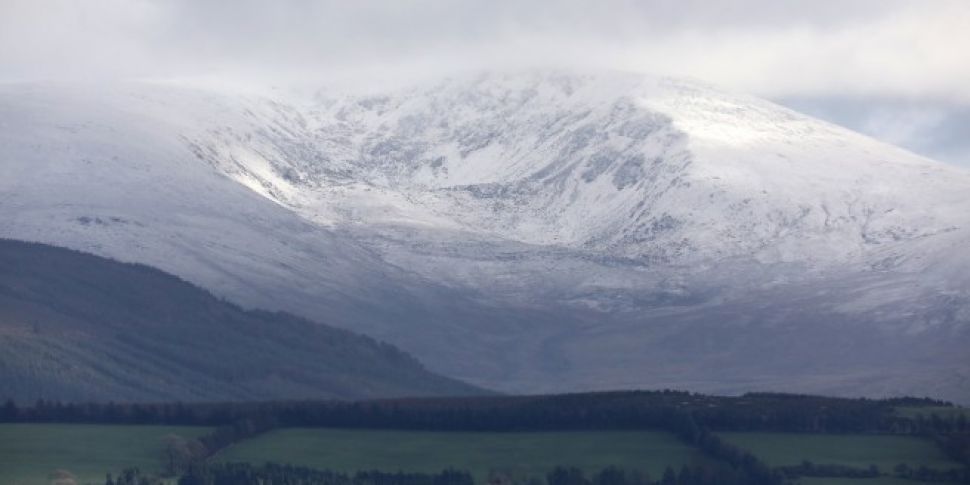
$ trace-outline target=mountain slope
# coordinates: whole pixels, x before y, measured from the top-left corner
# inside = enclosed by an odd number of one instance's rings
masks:
[[[289,129],[216,129],[198,136],[199,155],[238,180],[319,222],[414,223],[462,230],[531,244],[552,245],[664,263],[677,263],[750,256],[769,262],[812,259],[824,265],[855,260],[877,245],[917,239],[953,230],[967,222],[969,174],[754,98],[726,94],[698,84],[619,73],[577,74],[537,72],[473,76],[370,95],[320,93],[316,98],[288,111],[265,111],[266,120]],[[294,139],[302,144],[303,152],[293,153]]]
[[[281,137],[279,130],[212,130],[197,137],[200,157],[246,186],[318,223],[346,230],[389,261],[439,282],[479,289],[525,306],[566,309],[572,318],[556,315],[520,334],[535,357],[520,364],[512,384],[528,390],[565,377],[582,388],[683,384],[721,391],[762,388],[839,392],[918,393],[923,389],[967,399],[960,390],[970,377],[970,357],[960,351],[970,332],[970,174],[754,98],[724,93],[696,83],[616,73],[518,73],[466,77],[375,93],[357,94],[325,91],[285,111],[264,111],[265,119],[294,128]],[[412,348],[407,335],[381,334]],[[307,157],[288,151],[298,139]],[[510,386],[508,378],[489,383]]]
[[[130,83],[111,86],[10,85],[0,89],[0,235],[61,245],[162,268],[245,306],[284,310],[350,328],[401,346],[434,370],[485,386],[514,392],[666,386],[706,391],[788,390],[848,394],[926,393],[969,400],[970,359],[963,350],[970,340],[970,175],[758,99],[724,93],[700,84],[620,73],[520,72],[467,76],[390,89],[271,90],[243,93],[174,84]]]
[[[310,322],[287,314],[244,310],[174,277],[148,267],[115,262],[87,254],[39,244],[0,240],[0,389],[0,395],[24,401],[37,399],[100,400],[202,400],[312,398],[364,398],[397,396],[466,394],[482,392],[465,384],[430,373],[412,357],[391,346],[346,331]]]

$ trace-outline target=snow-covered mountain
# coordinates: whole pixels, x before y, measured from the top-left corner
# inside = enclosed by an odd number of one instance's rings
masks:
[[[583,73],[542,71],[471,75],[387,89],[268,90],[244,93],[165,83],[130,83],[107,86],[8,85],[0,90],[0,236],[58,244],[161,267],[248,306],[282,308],[389,340],[410,350],[436,370],[497,389],[523,391],[660,386],[727,392],[762,389],[874,394],[908,392],[970,399],[970,224],[970,174],[757,99],[724,93],[698,83],[612,72]]]
[[[488,236],[540,245],[553,245],[659,262],[683,262],[751,255],[768,262],[815,258],[821,262],[842,261],[865,252],[867,246],[919,238],[953,230],[966,220],[968,174],[753,98],[726,95],[695,84],[633,75],[575,75],[535,73],[473,77],[372,96],[319,96],[303,110],[275,107],[270,129],[262,123],[233,131],[219,126],[198,140],[200,155],[240,181],[318,222],[410,223],[467,230]]]

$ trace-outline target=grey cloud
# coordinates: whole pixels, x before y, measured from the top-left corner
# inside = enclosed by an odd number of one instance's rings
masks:
[[[777,99],[861,99],[904,100],[927,107],[947,105],[951,111],[970,104],[970,66],[964,49],[970,48],[970,2],[963,0],[737,0],[729,2],[698,0],[535,0],[396,0],[274,0],[0,0],[0,80],[215,76],[225,78],[314,80],[363,71],[386,78],[459,69],[529,66],[613,68],[698,78],[732,89]],[[872,121],[846,121],[846,116],[828,113],[821,102],[816,112],[888,139],[909,128]],[[963,115],[945,115],[939,123],[944,131],[962,131],[948,124],[967,121]],[[929,130],[912,128],[910,136],[930,141]]]
[[[791,90],[878,89],[891,90],[945,90],[970,76],[958,46],[970,43],[970,28],[946,28],[970,21],[970,2],[941,0],[932,3],[864,0],[846,1],[741,0],[729,2],[608,0],[604,1],[420,0],[393,1],[119,0],[68,1],[3,0],[0,18],[0,75],[7,78],[48,76],[187,75],[223,70],[240,70],[270,75],[275,71],[310,71],[382,63],[427,65],[440,57],[444,68],[451,64],[486,67],[504,61],[524,63],[597,64],[622,69],[673,71],[748,90],[776,94]],[[910,67],[919,70],[895,82],[880,72],[898,77]]]
[[[970,105],[957,104],[944,100],[907,100],[903,99],[834,97],[791,97],[776,100],[780,103],[807,114],[836,123],[934,159],[970,168]]]

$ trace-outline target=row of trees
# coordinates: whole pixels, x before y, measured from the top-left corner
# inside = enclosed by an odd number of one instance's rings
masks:
[[[471,475],[466,471],[446,470],[439,473],[409,473],[399,472],[363,471],[352,475],[339,472],[287,465],[267,463],[259,467],[244,463],[226,464],[219,463],[210,465],[202,464],[195,465],[178,476],[177,485],[474,485]],[[143,472],[137,468],[124,469],[115,479],[109,474],[103,484],[107,485],[162,485],[167,483],[157,476]]]
[[[947,434],[941,433],[936,436],[936,441],[938,445],[949,457],[960,462],[970,469],[970,431],[965,432],[951,433]]]
[[[915,480],[926,482],[945,482],[970,483],[970,468],[942,470],[935,470],[926,466],[912,467],[906,464],[900,463],[894,467],[893,474],[899,478]]]
[[[752,485],[780,484],[788,477],[811,475],[838,476],[868,476],[869,471],[831,467],[791,467],[787,470],[772,470],[749,453],[720,440],[711,430],[896,433],[933,436],[946,452],[970,465],[970,434],[961,431],[966,428],[965,418],[960,412],[926,418],[905,418],[894,413],[895,406],[944,406],[942,402],[909,398],[901,400],[844,399],[776,394],[751,394],[739,397],[718,397],[674,391],[634,392],[630,391],[542,396],[503,396],[436,399],[405,399],[356,402],[320,401],[245,403],[76,404],[41,401],[30,407],[19,407],[11,401],[0,408],[0,421],[168,424],[215,426],[215,431],[194,441],[171,436],[166,442],[165,467],[171,477],[202,469],[206,458],[228,445],[277,427],[311,427],[489,431],[559,430],[580,429],[658,429],[672,432],[688,443],[727,465],[722,469],[700,473],[689,470],[686,476],[719,476],[723,483],[727,474]],[[940,480],[960,479],[930,470],[919,473]],[[635,483],[643,478],[630,477],[621,483]]]
[[[475,485],[471,476],[467,471],[447,470],[437,473],[417,473],[370,471],[362,471],[352,475],[330,470],[321,470],[304,467],[268,463],[258,467],[247,464],[217,464],[195,467],[179,478],[178,485],[366,485]]]
[[[362,471],[353,474],[297,466],[268,463],[259,466],[243,463],[220,463],[216,464],[194,466],[178,478],[177,485],[474,485],[475,481],[468,471],[448,469],[437,473]],[[654,479],[644,473],[610,466],[588,475],[583,470],[573,467],[556,467],[543,477],[531,477],[526,485],[752,485],[751,477],[728,467],[713,465],[684,466],[678,471],[668,466],[660,478]],[[114,479],[109,475],[104,485],[163,485],[163,481],[159,478],[136,469],[125,469]],[[489,478],[488,485],[513,485],[507,478],[499,473]]]
[[[234,443],[239,442],[270,430],[276,427],[275,420],[268,418],[261,419],[245,418],[230,425],[220,426],[209,433],[197,438],[187,438],[177,435],[169,435],[163,438],[162,458],[163,472],[166,476],[178,476],[204,464],[208,458],[220,450]]]
[[[493,401],[494,406],[480,407],[475,400],[457,400],[462,406],[442,407],[442,401],[413,401],[319,406],[306,403],[279,403],[257,407],[234,423],[217,427],[213,432],[191,441],[174,435],[166,438],[163,460],[168,476],[187,476],[186,480],[210,480],[189,483],[217,483],[217,477],[251,473],[256,477],[277,473],[290,474],[312,473],[304,469],[278,468],[254,469],[243,466],[224,468],[206,466],[206,459],[224,447],[282,425],[352,427],[399,427],[429,429],[457,429],[496,430],[527,429],[526,424],[542,429],[566,429],[600,427],[626,427],[624,423],[636,423],[638,427],[666,430],[721,461],[719,466],[682,469],[670,482],[672,470],[657,483],[776,485],[782,483],[782,475],[771,470],[751,454],[724,442],[705,427],[700,426],[689,411],[670,406],[632,408],[626,403],[619,407],[599,406],[570,395],[565,399],[536,398]],[[612,468],[586,479],[576,468],[559,468],[547,477],[548,485],[636,485],[653,483],[646,477]],[[328,484],[346,478],[325,471],[314,479]]]
[[[541,396],[508,396],[382,400],[357,402],[321,401],[238,403],[81,404],[40,401],[31,406],[21,407],[9,400],[0,410],[0,422],[70,422],[225,426],[247,419],[275,422],[278,426],[319,426],[353,428],[388,428],[446,430],[514,430],[644,428],[662,427],[674,414],[689,413],[698,425],[717,430],[809,432],[879,432],[909,434],[953,433],[968,429],[964,415],[915,419],[898,416],[893,412],[898,400],[847,399],[776,394],[753,394],[737,397],[710,396],[676,391],[632,391]],[[910,399],[907,404],[939,405],[938,401]]]

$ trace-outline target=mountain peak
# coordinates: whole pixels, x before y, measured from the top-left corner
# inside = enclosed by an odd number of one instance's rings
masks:
[[[539,71],[480,73],[364,95],[321,91],[312,103],[296,106],[270,102],[248,112],[259,121],[230,133],[218,126],[194,140],[209,162],[250,187],[320,223],[420,224],[460,230],[531,244],[563,246],[649,260],[675,262],[722,257],[791,258],[791,244],[821,260],[859,259],[867,245],[936,234],[965,224],[963,195],[970,185],[970,175],[756,98],[725,93],[700,83],[620,72]]]
[[[970,175],[753,97],[729,94],[699,83],[613,72],[522,71],[437,79],[384,89],[313,89],[313,95],[284,89],[240,94],[186,85],[135,83],[91,89],[0,86],[0,236],[50,243],[155,266],[249,306],[279,309],[346,326],[401,346],[436,370],[500,390],[552,390],[689,384],[693,390],[728,392],[766,388],[835,393],[886,392],[871,378],[897,369],[905,374],[891,383],[901,393],[957,388],[964,377],[969,308]]]

